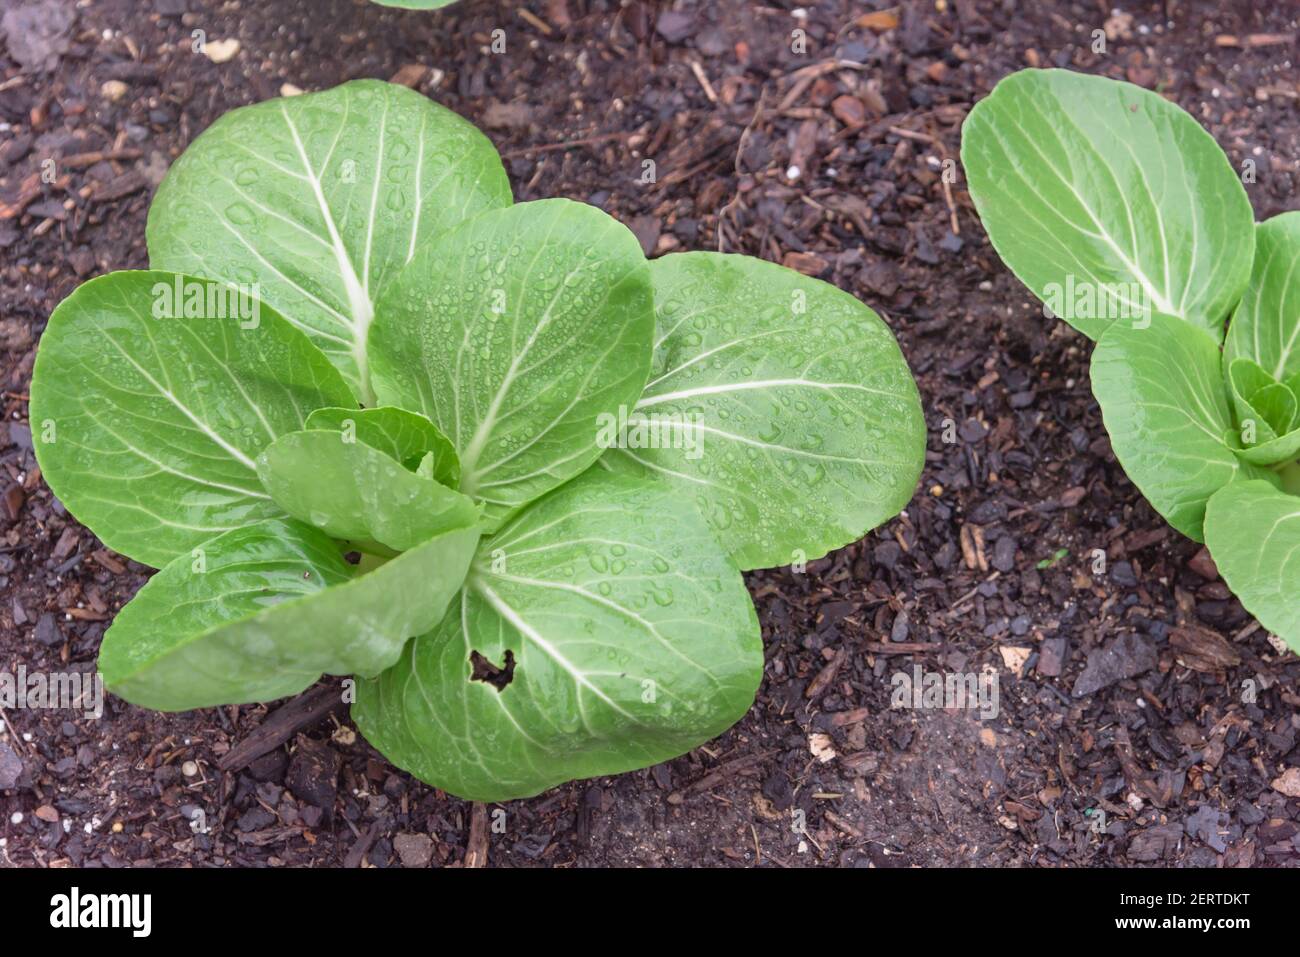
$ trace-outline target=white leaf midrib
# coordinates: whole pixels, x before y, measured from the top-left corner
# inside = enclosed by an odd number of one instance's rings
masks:
[[[228,442],[182,402],[166,387],[153,376],[123,348],[114,338],[101,328],[101,334],[136,371],[146,379],[154,389],[188,419],[192,422],[195,427],[234,459],[244,465],[251,471],[256,472],[256,467],[253,459]]]
[[[1125,253],[1069,178],[1064,175],[1039,148],[1036,139],[1008,113],[1008,119],[1038,156],[1040,160],[1064,187],[1074,196],[1080,207],[1092,221],[1097,231],[1093,232],[1076,224],[1072,224],[1081,234],[1101,240],[1143,287],[1159,311],[1173,315],[1183,316],[1174,310],[1172,304],[1163,296],[1143,270]],[[1131,216],[1131,210],[1125,199],[1125,207]]]
[[[892,398],[900,398],[897,394],[856,383],[846,383],[826,382],[801,378],[779,378],[744,382],[721,383],[696,387],[644,397],[637,403],[636,408],[641,409],[669,402],[701,396],[779,387],[806,387],[830,391],[841,389],[860,391]]]
[[[517,612],[513,607],[479,578],[471,586],[483,597],[496,612],[551,659],[581,687],[586,689],[613,710],[630,720],[636,721],[635,717],[620,706],[589,680],[586,674],[563,655],[561,651]]]
[[[321,181],[311,164],[298,131],[287,110],[281,104],[280,111],[291,136],[304,170],[305,178],[311,189],[328,232],[331,245],[348,300],[351,313],[352,355],[358,369],[358,383],[367,404],[373,404],[374,398],[370,394],[368,359],[366,348],[368,331],[374,317],[374,309],[367,287],[358,273],[344,244],[323,191]],[[380,147],[377,162],[382,165],[383,147],[387,110],[386,104],[384,119],[380,129]],[[367,252],[374,223],[374,206],[372,202],[367,235]],[[374,188],[377,193],[379,176],[376,174]],[[365,267],[368,274],[368,262]]]

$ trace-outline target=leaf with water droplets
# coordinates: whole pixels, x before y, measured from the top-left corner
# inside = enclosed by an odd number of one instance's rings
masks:
[[[430,456],[430,476],[446,486],[457,487],[460,476],[459,458],[449,439],[423,415],[394,407],[385,407],[360,410],[344,408],[318,409],[307,418],[307,429],[325,429],[336,431],[381,451],[414,471]]]
[[[476,528],[454,530],[429,540],[374,569],[364,572],[343,560],[338,546],[322,532],[295,520],[270,520],[229,531],[168,564],[121,610],[103,639],[98,666],[110,691],[137,705],[167,711],[271,700],[303,691],[323,674],[374,675],[394,663],[407,639],[428,630],[440,619],[461,586],[479,536]]]
[[[254,461],[263,448],[284,433],[301,429],[311,409],[348,403],[352,397],[341,376],[309,341],[271,308],[214,282],[163,272],[118,272],[84,283],[55,310],[42,337],[33,373],[31,415],[35,452],[45,480],[72,513],[110,547],[138,561],[158,567],[223,531],[283,513],[258,482]]]
[[[1063,70],[1023,70],[1005,78],[973,108],[962,126],[961,160],[980,219],[1001,259],[1040,300],[1082,333],[1097,340],[1113,322],[1160,312],[1188,322],[1222,342],[1225,318],[1240,296],[1250,273],[1255,238],[1252,207],[1239,178],[1221,148],[1193,117],[1159,94],[1125,82]]]
[[[451,440],[459,454],[462,472],[460,490],[486,504],[488,517],[494,522],[586,469],[602,452],[597,444],[600,418],[634,405],[649,371],[654,319],[649,274],[639,243],[628,229],[596,208],[565,200],[543,200],[485,213],[423,246],[381,300],[370,338],[373,383],[381,401],[424,414]]]
[[[567,780],[616,773],[660,763],[708,741],[739,719],[751,705],[764,669],[762,643],[755,612],[740,574],[687,501],[663,483],[646,483],[592,469],[525,509],[479,548],[463,593],[435,630],[412,641],[398,663],[373,681],[360,683],[352,715],[368,740],[395,763],[428,782],[466,799],[497,801],[530,796]]]
[[[354,543],[363,550],[372,551],[374,543],[400,553],[445,530],[476,524],[480,509],[467,497],[407,468],[390,456],[364,443],[344,441],[345,432],[310,430],[285,434],[265,448],[257,459],[258,476],[274,501],[289,514],[320,529],[334,538]]]
[[[357,80],[322,92],[268,101],[227,112],[196,140],[173,165],[153,200],[146,229],[151,265],[239,284],[257,284],[257,295],[299,326],[342,372],[361,403],[374,405],[368,378],[367,333],[384,286],[431,237],[484,210],[510,205],[509,183],[494,147],[473,125],[412,90],[375,80]]]
[[[925,425],[917,389],[890,330],[871,309],[835,287],[770,263],[738,255],[686,252],[651,262],[658,326],[651,378],[616,446],[600,463],[612,469],[660,477],[696,503],[725,547],[745,570],[814,559],[855,540],[899,512],[911,498],[924,461]]]

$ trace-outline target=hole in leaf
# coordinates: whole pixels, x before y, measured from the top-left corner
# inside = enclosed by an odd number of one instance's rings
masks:
[[[472,651],[469,659],[472,666],[471,680],[481,681],[492,685],[499,692],[512,682],[515,665],[515,660],[512,650],[505,651],[504,668],[498,667],[477,651]]]

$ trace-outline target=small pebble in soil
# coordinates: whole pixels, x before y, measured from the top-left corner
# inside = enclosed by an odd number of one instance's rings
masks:
[[[909,617],[908,612],[904,610],[899,612],[895,618],[892,626],[890,635],[891,641],[900,642],[906,641],[910,634]]]
[[[420,868],[427,867],[432,859],[433,845],[432,841],[427,835],[403,833],[395,836],[392,841],[393,846],[397,853],[403,866],[409,868]]]
[[[229,39],[212,40],[203,45],[203,52],[214,64],[222,64],[231,60],[239,53],[241,46],[240,41],[236,38],[227,38]]]
[[[1111,578],[1117,584],[1123,587],[1133,587],[1138,584],[1137,579],[1131,564],[1127,561],[1119,561],[1114,564],[1111,571]]]

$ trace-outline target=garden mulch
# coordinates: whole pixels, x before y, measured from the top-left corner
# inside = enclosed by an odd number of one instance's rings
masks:
[[[59,711],[9,711],[0,730],[0,866],[483,866],[720,865],[724,866],[1117,865],[1295,866],[1300,863],[1300,659],[1279,650],[1232,597],[1199,547],[1165,526],[1116,465],[1088,383],[1089,342],[1042,311],[995,257],[973,212],[957,160],[961,119],[999,77],[1024,66],[1060,66],[1119,77],[1165,93],[1206,124],[1238,168],[1252,160],[1257,174],[1247,188],[1259,219],[1295,206],[1300,168],[1300,22],[1288,4],[1068,3],[909,2],[876,10],[863,3],[467,1],[436,14],[407,13],[347,0],[11,0],[0,28],[0,326],[0,671],[91,669],[103,630],[149,571],[107,550],[54,500],[34,464],[26,402],[35,347],[52,307],[88,276],[147,265],[143,228],[151,194],[170,163],[213,120],[235,106],[366,76],[402,81],[466,116],[494,138],[520,200],[561,195],[600,206],[630,225],[649,254],[714,248],[763,256],[840,285],[877,309],[896,333],[918,381],[931,433],[924,477],[906,513],[858,542],[806,567],[749,574],[766,641],[766,675],[755,706],[733,730],[688,755],[646,771],[561,786],[533,799],[477,808],[399,773],[357,735],[331,688],[289,703],[156,715],[111,698],[101,721]],[[989,721],[971,709],[890,709],[893,675],[913,670],[997,674],[1000,713]]]

